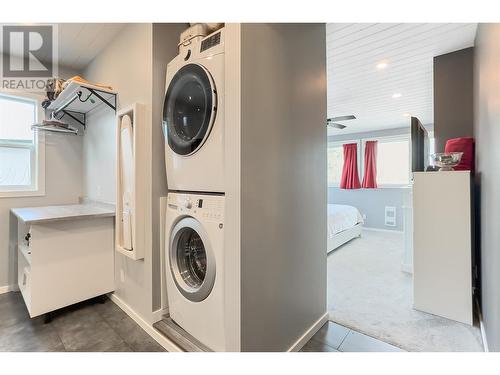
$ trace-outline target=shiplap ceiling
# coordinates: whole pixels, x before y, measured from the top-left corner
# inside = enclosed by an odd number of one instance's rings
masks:
[[[85,67],[102,51],[124,26],[124,24],[112,23],[62,23],[57,25],[58,47],[58,65],[78,71]],[[49,55],[40,60],[50,59]]]
[[[477,24],[327,24],[326,30],[327,50],[328,104],[328,117],[354,114],[358,119],[340,122],[348,127],[342,130],[328,127],[328,135],[352,133],[409,126],[409,119],[403,114],[410,114],[419,118],[423,124],[433,124],[433,57],[457,50],[473,46]],[[388,65],[383,70],[376,67],[380,62]],[[393,98],[393,94],[402,94],[397,98]]]

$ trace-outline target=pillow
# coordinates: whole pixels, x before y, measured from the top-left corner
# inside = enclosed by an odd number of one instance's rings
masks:
[[[463,154],[460,163],[453,170],[469,170],[474,172],[475,160],[474,137],[462,137],[460,138],[451,139],[446,142],[445,149],[445,153],[452,152],[463,152]]]

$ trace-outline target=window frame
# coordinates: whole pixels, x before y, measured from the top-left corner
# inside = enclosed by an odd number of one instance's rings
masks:
[[[21,148],[30,150],[31,174],[31,185],[6,185],[0,186],[0,198],[45,196],[45,134],[42,132],[34,132],[33,137],[33,142],[29,143],[21,141],[0,139],[0,147]],[[41,103],[44,97],[42,94],[20,92],[17,90],[0,90],[0,96],[22,101],[30,101],[34,102],[35,108],[36,122],[41,121],[44,117],[44,112]]]
[[[409,146],[408,149],[408,154],[407,156],[409,165],[408,176],[408,183],[402,184],[382,184],[377,181],[377,188],[410,188],[411,186],[412,175],[411,166],[411,139],[410,134],[400,134],[398,135],[387,136],[364,138],[360,139],[361,143],[362,155],[366,154],[365,153],[365,146],[367,141],[376,141],[379,143],[377,144],[384,143],[400,141],[408,141]],[[360,177],[364,175],[364,163],[363,163],[360,171],[361,175]]]
[[[358,173],[361,174],[359,177],[363,176],[362,175],[362,171],[361,172],[362,164],[360,158],[362,154],[361,152],[362,140],[363,139],[351,139],[353,140],[339,141],[328,141],[327,144],[327,148],[341,147],[342,149],[344,144],[351,144],[356,143],[357,145],[357,161]],[[329,180],[328,182],[328,187],[336,188],[340,188],[340,181],[337,183],[330,184]],[[327,157],[328,159],[328,155],[327,153]],[[328,170],[327,173],[329,172]]]

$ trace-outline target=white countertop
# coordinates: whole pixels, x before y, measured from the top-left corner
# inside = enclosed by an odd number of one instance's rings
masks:
[[[84,219],[96,217],[111,217],[115,216],[115,210],[113,205],[89,203],[84,204],[65,205],[53,206],[36,207],[16,208],[12,208],[11,211],[18,219],[28,223],[42,223],[56,221],[78,219]]]

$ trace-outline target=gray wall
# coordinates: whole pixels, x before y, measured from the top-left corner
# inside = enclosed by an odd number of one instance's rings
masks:
[[[355,207],[362,213],[360,214],[366,215],[364,227],[390,230],[403,231],[403,207],[409,198],[411,188],[390,188],[368,189],[361,189],[349,190],[330,187],[328,190],[328,203],[351,205]],[[396,227],[386,226],[384,222],[385,220],[385,206],[396,206]]]
[[[165,81],[167,64],[177,55],[178,51],[177,45],[180,33],[187,28],[190,24],[182,24],[153,24],[153,52],[152,109],[152,221],[152,260],[153,310],[158,310],[161,306],[161,279],[162,265],[161,261],[162,257],[161,252],[163,248],[160,242],[160,232],[163,228],[160,227],[160,197],[166,197],[168,192],[166,174],[164,153],[165,151],[165,144],[161,127],[162,117],[162,112],[165,89]]]
[[[468,48],[443,55],[434,57],[434,124],[436,143],[436,152],[444,152],[444,147],[447,140],[453,138],[473,135],[473,64],[474,48]]]
[[[326,148],[326,81],[325,28],[324,24],[243,24],[241,40],[241,222],[241,350],[246,351],[285,351],[326,312],[326,205],[327,201]]]
[[[481,280],[482,310],[489,350],[500,351],[500,244],[500,197],[499,193],[500,179],[500,169],[498,164],[500,157],[500,24],[480,24],[476,38],[475,51],[475,81],[474,94],[475,112],[474,131],[476,139],[476,159],[477,167],[476,180],[480,193],[480,218]]]

